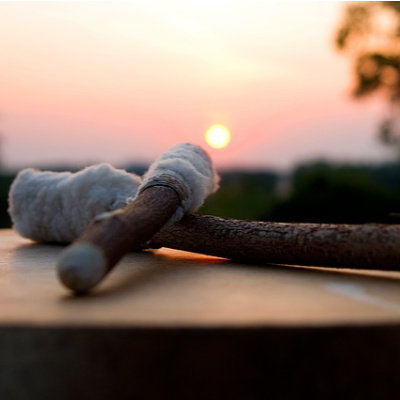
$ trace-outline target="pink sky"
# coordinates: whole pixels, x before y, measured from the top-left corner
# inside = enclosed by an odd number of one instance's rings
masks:
[[[389,152],[376,140],[376,129],[385,107],[377,101],[354,102],[349,95],[351,84],[351,63],[334,50],[333,38],[344,4],[339,2],[306,2],[226,1],[186,1],[88,2],[0,2],[0,123],[2,164],[9,168],[56,164],[87,164],[106,160],[118,166],[137,161],[149,162],[177,142],[187,141],[199,144],[208,150],[219,168],[232,166],[288,168],[298,162],[321,157],[341,161],[377,161],[389,158]],[[232,132],[232,142],[226,149],[210,150],[204,140],[206,129],[213,124],[225,124]]]

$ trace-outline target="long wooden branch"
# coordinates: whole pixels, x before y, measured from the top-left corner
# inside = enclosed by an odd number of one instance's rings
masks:
[[[244,261],[299,265],[307,265],[343,268],[400,270],[400,225],[365,224],[361,225],[345,225],[302,223],[282,223],[246,221],[194,214],[186,216],[180,221],[170,226],[165,227],[153,237],[150,243],[151,248],[166,247]]]

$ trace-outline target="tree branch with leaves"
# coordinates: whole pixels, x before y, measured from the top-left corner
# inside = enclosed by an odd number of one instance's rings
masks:
[[[392,1],[376,1],[372,2],[351,2],[346,5],[342,19],[337,31],[335,41],[338,50],[350,56],[354,61],[355,84],[352,93],[355,98],[363,98],[373,95],[378,95],[384,98],[388,105],[388,114],[383,120],[380,127],[380,138],[384,143],[395,147],[400,153],[400,2]]]

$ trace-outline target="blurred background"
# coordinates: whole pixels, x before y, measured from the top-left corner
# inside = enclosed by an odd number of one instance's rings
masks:
[[[201,145],[208,151],[222,177],[221,186],[200,211],[216,215],[259,220],[363,223],[368,222],[399,223],[400,212],[400,2],[272,2],[246,0],[102,2],[0,2],[0,212],[0,227],[10,227],[7,198],[9,187],[17,171],[26,167],[55,170],[74,170],[103,161],[142,174],[154,159],[176,143],[187,141]]]

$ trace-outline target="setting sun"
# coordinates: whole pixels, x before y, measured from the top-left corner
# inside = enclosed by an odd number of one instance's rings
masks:
[[[229,144],[231,139],[231,135],[227,127],[223,125],[212,125],[207,131],[205,135],[205,139],[208,145],[213,148],[218,149],[224,148]]]

